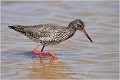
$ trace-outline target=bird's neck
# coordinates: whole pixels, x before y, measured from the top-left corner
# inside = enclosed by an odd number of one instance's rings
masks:
[[[73,24],[70,23],[67,28],[69,30],[73,32],[76,32],[77,29],[75,28]]]
[[[66,27],[67,32],[68,36],[67,39],[68,39],[74,35],[76,31],[76,30],[70,27]]]
[[[76,28],[75,30],[72,26],[68,26],[67,28],[66,26],[67,30],[69,30],[70,33],[73,34],[76,32]]]

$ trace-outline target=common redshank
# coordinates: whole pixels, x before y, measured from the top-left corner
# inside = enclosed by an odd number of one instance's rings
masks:
[[[42,54],[47,54],[51,55],[54,59],[57,59],[57,55],[56,57],[51,51],[43,52],[45,46],[51,45],[55,45],[60,43],[70,38],[74,35],[77,30],[79,30],[83,32],[91,42],[93,42],[91,38],[89,36],[85,30],[83,21],[79,20],[81,19],[77,19],[69,23],[68,27],[61,26],[53,24],[44,24],[29,26],[25,26],[19,25],[7,26],[11,29],[15,29],[14,30],[19,32],[23,34],[29,38],[30,39],[38,43],[38,44],[33,50],[32,49],[33,53],[38,54],[40,54],[40,57],[42,57]],[[42,51],[37,51],[37,48],[41,45],[43,45],[42,49],[40,50]]]

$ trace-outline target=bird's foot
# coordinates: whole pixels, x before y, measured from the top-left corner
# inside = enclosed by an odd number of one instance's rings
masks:
[[[47,54],[51,55],[54,59],[57,59],[57,56],[52,53],[54,52],[48,51],[47,50]]]
[[[34,51],[33,49],[33,53],[38,54],[40,54],[40,57],[41,59],[43,54],[47,54],[51,55],[54,59],[57,59],[57,55],[56,57],[51,51],[44,52],[38,51]]]
[[[41,51],[37,51],[37,48],[41,45],[39,44],[31,51],[36,54],[40,54],[40,58],[42,58],[42,54],[47,54],[51,55],[54,59],[57,59],[57,55],[56,57],[51,51],[43,52],[44,46],[43,46]]]

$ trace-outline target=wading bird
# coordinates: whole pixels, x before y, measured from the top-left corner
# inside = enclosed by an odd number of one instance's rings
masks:
[[[53,24],[44,24],[29,26],[25,26],[19,25],[7,26],[11,29],[15,29],[14,30],[19,32],[23,34],[29,38],[30,39],[38,43],[38,44],[33,50],[32,49],[33,53],[38,54],[40,54],[40,57],[42,57],[42,54],[48,54],[52,56],[53,58],[57,59],[57,55],[56,57],[51,51],[43,52],[45,46],[51,45],[55,45],[60,43],[70,38],[74,35],[77,30],[82,31],[87,37],[91,42],[93,42],[85,30],[84,25],[84,23],[79,19],[77,19],[69,23],[68,27],[61,26]],[[37,51],[37,49],[40,45],[44,45],[43,46],[41,50],[42,51]]]

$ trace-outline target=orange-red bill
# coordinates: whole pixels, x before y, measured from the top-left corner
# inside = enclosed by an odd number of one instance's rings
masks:
[[[93,41],[92,40],[84,29],[82,29],[82,31],[91,42],[93,43]]]

